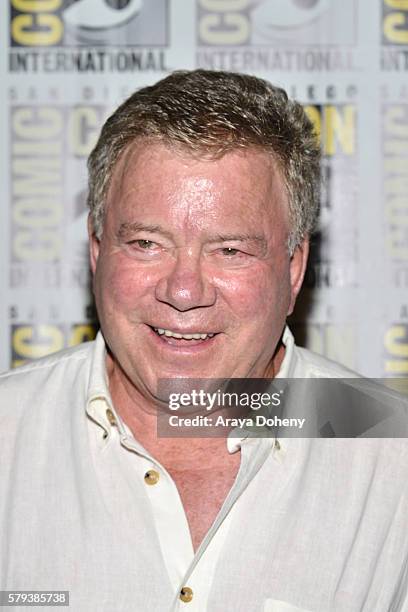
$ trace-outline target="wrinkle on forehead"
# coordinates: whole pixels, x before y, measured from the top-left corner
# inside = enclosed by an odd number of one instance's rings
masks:
[[[187,150],[180,150],[156,141],[138,142],[130,144],[119,160],[113,174],[108,196],[108,203],[113,197],[131,205],[137,199],[143,207],[146,196],[160,198],[165,201],[172,213],[172,217],[185,227],[201,228],[210,217],[217,221],[217,200],[221,199],[234,189],[236,179],[240,184],[240,191],[235,194],[238,208],[244,205],[249,222],[254,220],[259,213],[259,204],[271,218],[283,211],[286,221],[290,218],[287,203],[286,189],[277,164],[268,153],[254,149],[232,151],[217,159],[192,157]],[[229,162],[233,157],[247,160],[247,170],[236,177]],[[148,187],[143,181],[146,170],[157,162],[158,168],[166,166],[163,175],[158,171],[154,181],[150,180]],[[163,189],[164,174],[171,174],[167,178],[166,190]],[[174,189],[167,189],[170,183],[174,183]],[[174,173],[169,171],[173,165]],[[231,218],[235,213],[231,209]],[[145,188],[149,193],[144,193]]]

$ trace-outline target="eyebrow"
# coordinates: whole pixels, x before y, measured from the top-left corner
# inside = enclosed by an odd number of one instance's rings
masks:
[[[128,223],[130,222],[126,222],[121,224],[117,234],[120,239],[124,239],[130,235],[139,231],[144,231],[148,233],[158,233],[171,239],[173,235],[159,225],[153,225],[136,222]]]
[[[243,234],[227,234],[221,233],[223,234],[218,234],[210,238],[210,242],[217,242],[240,241],[255,241],[261,243],[266,243],[266,239],[261,235],[254,235],[245,233]]]
[[[213,243],[216,242],[235,242],[233,241],[242,242],[257,242],[261,249],[263,254],[267,253],[268,245],[266,238],[262,235],[254,235],[245,233],[243,234],[219,234],[211,238],[210,238],[209,242]]]

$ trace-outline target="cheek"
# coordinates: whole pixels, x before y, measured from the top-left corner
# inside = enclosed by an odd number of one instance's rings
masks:
[[[285,310],[285,316],[290,300],[290,278],[288,269],[280,273],[268,266],[263,266],[256,269],[250,269],[231,275],[227,278],[218,277],[216,283],[225,301],[236,316],[255,321],[260,319],[264,320],[271,319]]]
[[[145,267],[141,269],[128,259],[120,254],[113,254],[102,258],[98,262],[95,277],[95,294],[105,308],[109,306],[119,308],[136,310],[139,300],[151,293],[157,282],[158,270],[150,269]]]

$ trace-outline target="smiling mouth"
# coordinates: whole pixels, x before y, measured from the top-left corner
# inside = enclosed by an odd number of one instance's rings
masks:
[[[191,342],[193,343],[199,341],[203,342],[207,341],[217,335],[216,333],[204,333],[200,332],[188,333],[182,333],[173,331],[169,329],[152,327],[153,326],[148,326],[160,337],[166,341],[187,341],[187,343]]]

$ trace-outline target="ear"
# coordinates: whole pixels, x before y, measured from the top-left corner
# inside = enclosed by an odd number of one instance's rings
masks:
[[[87,228],[88,226],[89,249],[90,263],[92,274],[95,275],[96,267],[100,249],[100,240],[96,236],[91,216],[89,213],[88,217]]]
[[[309,251],[309,239],[304,239],[301,244],[297,246],[291,258],[290,263],[291,299],[287,315],[290,315],[293,311],[297,296],[301,288],[306,270]]]

